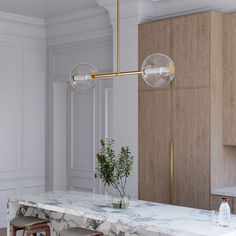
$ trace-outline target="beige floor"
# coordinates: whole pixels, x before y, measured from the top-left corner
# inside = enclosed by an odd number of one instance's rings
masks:
[[[5,228],[4,229],[0,229],[0,236],[6,236],[7,234],[7,232]]]

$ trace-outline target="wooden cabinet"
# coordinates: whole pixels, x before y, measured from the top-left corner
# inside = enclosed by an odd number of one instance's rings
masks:
[[[141,66],[146,57],[153,54],[158,52],[161,53],[171,56],[172,50],[172,21],[171,19],[167,19],[165,20],[159,21],[149,24],[145,24],[140,26],[139,29],[139,45],[143,45],[139,48],[139,62],[140,66]],[[139,84],[139,88],[142,88],[148,90],[156,90],[149,86],[141,79],[140,78]],[[170,84],[164,88],[165,89],[166,89],[170,88]]]
[[[209,140],[210,136],[210,111],[209,88],[204,88],[202,89],[194,89],[174,90],[172,104],[173,102],[173,124],[172,131],[173,129],[174,155],[174,204],[192,207],[207,208],[209,207],[210,181],[210,144]]]
[[[148,200],[166,203],[170,202],[171,173],[170,160],[170,143],[174,143],[173,188],[173,204],[199,208],[210,209],[211,205],[212,170],[211,162],[219,159],[222,151],[216,148],[213,152],[213,146],[221,142],[221,135],[214,135],[222,133],[221,124],[221,99],[214,96],[221,90],[222,67],[219,54],[221,46],[221,24],[221,14],[207,12],[183,16],[140,25],[139,34],[139,58],[140,64],[148,54],[158,52],[166,53],[173,59],[176,65],[176,76],[172,85],[163,89],[148,88],[140,79],[139,86],[139,195],[140,199]]]
[[[145,91],[140,93],[139,100],[139,124],[143,124],[139,139],[139,143],[142,143],[139,150],[139,156],[147,158],[140,158],[139,163],[140,174],[139,177],[139,185],[141,190],[139,195],[141,199],[147,199],[151,201],[157,201],[165,203],[169,203],[169,189],[167,185],[169,177],[169,143],[171,136],[171,94],[170,90],[158,90],[154,91]],[[153,147],[151,148],[142,148],[144,147]]]
[[[210,76],[209,78],[210,70],[210,47],[211,41],[210,37],[211,23],[211,13],[200,13],[186,16],[180,16],[172,19],[172,58],[176,66],[176,76],[173,82],[173,88],[194,88],[209,87],[210,83]]]
[[[220,202],[220,197],[215,195],[212,195],[211,198],[211,210],[213,210],[218,211],[220,206],[221,200]]]
[[[223,132],[223,143],[226,145],[236,146],[236,65],[236,49],[235,45],[236,39],[236,13],[230,13],[223,16],[223,75]]]

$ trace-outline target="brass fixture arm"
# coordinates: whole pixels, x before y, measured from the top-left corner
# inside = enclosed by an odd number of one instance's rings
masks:
[[[143,79],[149,86],[154,87],[160,87],[164,86],[173,80],[175,72],[175,67],[173,61],[169,57],[165,55],[160,53],[156,53],[149,56],[145,59],[142,65],[141,70],[139,69],[131,71],[121,71],[121,55],[120,51],[121,43],[121,36],[120,38],[121,32],[120,27],[121,23],[120,14],[120,0],[116,0],[117,6],[117,30],[116,28],[117,36],[117,52],[116,71],[109,73],[102,73],[100,74],[96,72],[97,70],[93,65],[89,64],[80,64],[75,67],[70,74],[69,80],[73,88],[78,88],[87,89],[92,88],[95,84],[95,80],[100,79],[112,78],[117,77],[123,76],[136,75],[141,74]]]
[[[142,71],[133,71],[121,72],[120,69],[120,0],[117,0],[117,69],[116,67],[117,71],[116,72],[104,74],[91,74],[91,76],[93,80],[107,78],[123,76],[128,75],[133,75],[142,74]]]
[[[107,78],[112,77],[116,77],[128,75],[135,75],[145,73],[145,72],[137,70],[138,71],[133,71],[121,72],[119,71],[111,73],[103,74],[97,74],[95,73],[91,74],[91,76],[93,80]],[[175,69],[173,65],[169,64],[168,68],[169,72],[174,73],[175,71]]]
[[[117,72],[105,74],[91,74],[93,80],[107,78],[123,76],[128,75],[133,75],[142,74],[142,71],[128,71],[126,72],[119,72],[119,73]]]

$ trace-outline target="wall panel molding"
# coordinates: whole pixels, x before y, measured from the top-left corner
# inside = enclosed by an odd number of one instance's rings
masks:
[[[19,131],[19,123],[16,117],[19,118],[18,111],[18,105],[19,97],[18,88],[19,82],[17,77],[17,73],[19,73],[18,56],[19,56],[17,48],[13,46],[6,46],[0,42],[0,54],[5,56],[0,56],[0,69],[3,76],[0,82],[1,91],[0,94],[1,122],[0,128],[1,127],[2,138],[0,140],[0,150],[1,164],[0,168],[1,172],[13,172],[17,170],[18,145]],[[7,80],[6,78],[11,78],[11,80]],[[11,107],[11,109],[8,108]]]
[[[105,121],[104,119],[105,125],[105,139],[110,138],[112,138],[113,132],[113,88],[111,87],[106,87],[105,90]]]
[[[99,43],[90,45],[90,48],[85,47],[85,48],[74,46],[73,47],[73,51],[72,48],[67,48],[67,50],[58,50],[57,52],[53,52],[52,57],[52,79],[55,80],[62,80],[66,82],[68,82],[68,78],[70,72],[74,66],[80,63],[85,63],[94,64],[97,68],[98,66],[98,60],[99,62],[99,72],[103,72],[110,71],[108,58],[107,60],[105,60],[99,61],[99,58],[104,56],[102,55],[109,53],[112,48],[111,41],[106,41],[108,42],[104,42],[101,44]],[[68,61],[72,61],[70,65],[64,63],[64,60]],[[81,59],[78,62],[78,54]]]
[[[32,170],[36,171],[45,170],[45,160],[41,158],[45,155],[45,139],[42,137],[45,137],[45,78],[44,57],[44,53],[42,50],[34,49],[25,49],[25,47],[22,51],[22,112],[22,167],[22,171],[28,170]],[[31,68],[30,70],[27,68]],[[35,99],[28,99],[33,98]]]
[[[86,191],[98,191],[98,181],[94,179],[96,161],[95,156],[99,146],[98,144],[101,132],[100,113],[105,112],[100,110],[101,94],[105,91],[101,91],[100,80],[92,93],[87,95],[72,90],[68,82],[68,78],[71,71],[77,64],[84,63],[92,64],[101,72],[105,72],[112,71],[113,32],[107,11],[102,8],[98,7],[87,10],[52,18],[45,21],[46,32],[47,58],[49,67],[47,72],[49,80],[50,88],[47,95],[50,99],[50,103],[47,108],[50,112],[48,133],[51,145],[48,147],[47,152],[50,157],[50,167],[47,173],[50,177],[51,189],[55,188],[55,179],[62,179],[58,172],[53,171],[53,163],[57,158],[53,146],[60,143],[63,150],[60,157],[67,161],[67,185],[66,187],[64,181],[60,181],[60,188],[79,189]],[[63,92],[59,93],[55,88],[55,84],[59,87],[64,87]],[[61,128],[56,132],[54,126],[60,122]],[[88,127],[90,133],[88,135],[84,127]],[[62,110],[56,108],[61,104]],[[77,151],[74,146],[80,147]],[[84,143],[84,139],[86,139],[88,144]],[[86,154],[88,147],[90,151]],[[65,175],[64,170],[60,169]],[[113,83],[111,82],[111,88]]]
[[[1,121],[0,147],[1,152],[0,159],[1,163],[0,180],[0,228],[6,225],[5,214],[6,216],[6,196],[14,195],[22,193],[24,188],[27,188],[29,194],[45,190],[46,175],[45,170],[45,146],[46,142],[45,129],[45,103],[46,75],[45,71],[46,53],[44,22],[38,19],[19,16],[0,12],[1,27],[0,32],[0,69],[2,75],[0,81],[0,97]]]

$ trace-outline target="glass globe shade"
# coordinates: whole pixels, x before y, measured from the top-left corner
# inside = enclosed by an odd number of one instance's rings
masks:
[[[170,83],[173,79],[175,74],[175,67],[173,61],[167,56],[163,54],[157,53],[151,55],[147,57],[143,63],[141,68],[142,72],[142,76],[144,80],[149,86],[154,87],[163,87]]]
[[[79,88],[80,89],[86,90],[87,89],[94,88],[96,84],[96,80],[93,79],[91,75],[91,74],[95,74],[97,71],[97,69],[93,66],[89,64],[79,64],[73,69],[70,75],[69,81],[70,81],[71,86],[75,89]]]

